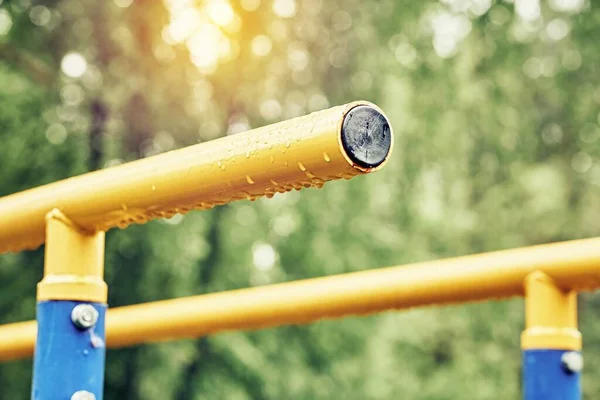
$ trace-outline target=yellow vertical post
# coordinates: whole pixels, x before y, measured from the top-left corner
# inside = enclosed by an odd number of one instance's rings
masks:
[[[573,290],[564,290],[549,276],[540,271],[535,271],[527,276],[525,280],[525,298],[526,328],[522,335],[521,342],[523,355],[524,400],[577,400],[581,399],[580,377],[583,364],[583,359],[580,352],[582,345],[582,337],[577,328],[577,293]]]
[[[80,228],[58,210],[52,210],[46,217],[46,240],[44,277],[38,285],[38,296],[37,317],[38,329],[34,360],[34,372],[31,398],[37,400],[79,399],[94,400],[101,400],[104,376],[105,348],[105,321],[107,294],[107,286],[103,280],[104,244],[104,232],[88,232]]]

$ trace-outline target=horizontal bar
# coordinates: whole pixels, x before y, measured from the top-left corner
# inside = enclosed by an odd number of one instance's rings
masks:
[[[239,290],[109,309],[107,320],[107,346],[120,347],[149,342],[197,337],[227,330],[266,328],[286,324],[304,324],[326,318],[334,318],[422,306],[470,302],[524,295],[524,279],[532,272],[541,270],[565,290],[585,291],[600,288],[600,238],[596,238],[515,249],[387,268]],[[0,360],[26,357],[32,354],[35,337],[35,321],[0,326]]]
[[[56,207],[79,227],[90,232],[104,231],[117,226],[122,228],[132,223],[144,223],[151,219],[167,217],[195,209],[206,209],[236,200],[258,198],[305,187],[321,187],[326,181],[351,177],[379,169],[389,157],[393,144],[391,128],[385,116],[376,106],[366,102],[355,102],[275,124],[99,171],[94,172],[0,198],[0,253],[35,248],[44,242],[45,215]]]

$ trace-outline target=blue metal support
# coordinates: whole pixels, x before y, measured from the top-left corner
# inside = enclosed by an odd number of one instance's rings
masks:
[[[106,304],[69,301],[42,301],[38,303],[37,312],[38,330],[34,362],[34,373],[31,400],[103,400],[103,390],[105,355],[105,316],[107,308]],[[72,311],[79,306],[75,313]]]
[[[581,400],[581,387],[580,380],[583,363],[581,353],[569,350],[531,349],[523,351],[523,364],[524,400]]]

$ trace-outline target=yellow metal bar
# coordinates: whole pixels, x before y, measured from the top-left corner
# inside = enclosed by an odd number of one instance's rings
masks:
[[[143,223],[154,218],[166,217],[196,209],[206,209],[238,199],[254,199],[305,187],[320,186],[330,180],[351,177],[376,170],[382,166],[389,155],[392,137],[389,124],[380,122],[385,118],[374,105],[364,102],[355,102],[246,132],[65,180],[5,197],[0,199],[0,253],[34,248],[44,242],[44,216],[55,208],[67,215],[78,227],[89,232],[104,231],[116,226],[124,227],[132,223]],[[357,142],[346,142],[342,136],[346,115],[361,106],[380,113],[378,127],[386,126],[381,132],[388,145],[381,163],[372,166],[360,156],[354,158],[352,152],[359,150],[363,144],[360,140],[361,125],[353,123],[362,119],[357,117],[349,125]],[[367,131],[375,125],[366,123],[377,120],[362,118]],[[371,144],[369,137],[365,143]]]
[[[107,299],[107,284],[103,281],[104,261],[104,232],[91,233],[83,231],[59,211],[54,209],[46,217],[46,240],[44,277],[38,285],[37,295],[38,301],[51,300],[73,300],[106,303]]]
[[[523,283],[532,272],[542,271],[563,291],[584,291],[600,288],[600,238],[596,238],[516,249],[361,272],[206,295],[150,303],[111,309],[107,316],[107,343],[109,347],[120,347],[141,343],[202,336],[226,330],[263,328],[286,324],[306,323],[324,318],[333,318],[421,306],[461,303],[525,295]],[[35,338],[35,322],[0,326],[0,360],[31,355]],[[13,337],[17,332],[21,337],[16,344]]]
[[[577,295],[576,291],[559,287],[554,280],[541,271],[535,271],[526,277],[525,286],[526,328],[521,337],[521,344],[523,349],[545,349],[580,350],[582,345],[582,337],[577,328]]]
[[[35,321],[27,321],[29,322],[24,322],[2,325],[0,327],[0,361],[4,361],[20,359],[32,357],[33,355],[37,332],[37,325]]]

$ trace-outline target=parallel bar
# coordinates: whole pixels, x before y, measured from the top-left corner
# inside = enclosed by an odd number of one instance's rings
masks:
[[[322,186],[326,181],[350,177],[379,169],[389,157],[393,144],[391,128],[383,113],[375,106],[366,102],[355,102],[246,132],[58,182],[5,197],[0,199],[0,253],[35,248],[44,242],[44,216],[55,207],[66,215],[78,226],[91,232],[108,230],[113,227],[125,227],[132,223],[144,223],[151,219],[166,217],[196,209],[206,209],[235,200],[254,199],[305,187]],[[345,120],[346,115],[355,108],[360,109],[349,116],[350,121]]]
[[[545,273],[564,290],[586,291],[600,287],[600,238],[594,238],[469,256],[349,274],[233,291],[110,309],[107,318],[107,342],[109,347],[119,347],[149,342],[196,337],[226,330],[263,328],[287,324],[307,323],[324,318],[333,318],[421,306],[470,302],[524,295],[524,280],[531,273],[538,270]],[[0,326],[0,360],[31,356],[35,335],[35,323]],[[21,340],[15,341],[16,333],[22,335]]]
[[[0,361],[13,360],[28,358],[32,356],[34,352],[34,345],[36,341],[37,333],[37,325],[36,321],[23,322],[1,325],[0,326]]]

